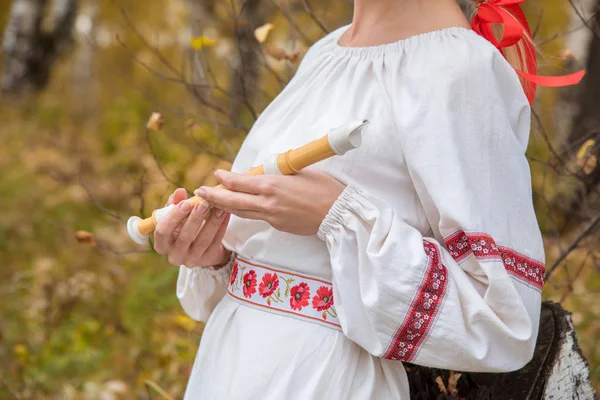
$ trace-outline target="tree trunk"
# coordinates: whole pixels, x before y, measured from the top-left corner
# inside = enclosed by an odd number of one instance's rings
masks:
[[[10,11],[8,23],[5,30],[3,41],[3,50],[5,54],[3,73],[0,83],[0,90],[7,92],[22,93],[40,90],[46,86],[53,64],[70,46],[72,42],[72,30],[76,15],[77,4],[76,0],[56,0],[52,2],[51,19],[51,30],[45,31],[41,25],[48,5],[48,0],[14,0]]]
[[[263,24],[264,20],[264,11],[261,5],[261,0],[248,0],[243,3],[243,8],[241,12],[241,19],[243,23],[236,23],[236,34],[239,55],[237,64],[232,75],[232,90],[233,98],[231,110],[232,121],[238,122],[242,111],[246,106],[246,104],[250,104],[253,97],[253,86],[258,83],[259,75],[259,55],[260,49],[259,44],[254,35],[254,30]]]
[[[87,0],[79,15],[78,20],[83,22],[78,22],[76,31],[77,35],[78,43],[77,49],[74,56],[73,75],[73,84],[74,102],[73,106],[78,114],[84,115],[86,111],[95,109],[98,97],[98,84],[95,78],[94,63],[96,48],[96,31],[98,11],[99,5],[97,0]]]
[[[448,399],[485,400],[563,400],[572,399],[591,400],[597,398],[590,382],[590,369],[578,346],[570,314],[557,303],[543,302],[539,333],[533,360],[520,370],[508,373],[462,373],[454,386],[448,382],[451,375],[457,376],[455,372],[423,367],[407,364],[411,395],[411,400]]]
[[[560,100],[557,106],[559,134],[561,139],[562,152],[566,154],[564,158],[574,165],[575,156],[579,148],[589,139],[594,139],[596,143],[591,150],[598,160],[600,157],[600,146],[598,142],[600,138],[600,114],[597,109],[600,101],[600,30],[600,0],[583,0],[577,3],[577,11],[572,10],[572,29],[587,23],[581,19],[587,20],[593,16],[588,26],[581,27],[567,42],[572,55],[568,56],[567,73],[584,67],[587,73],[582,82],[575,87],[562,88]],[[590,198],[590,194],[597,188],[600,181],[600,163],[589,174],[579,173],[581,179],[574,191],[556,199],[557,203],[566,204],[564,220],[569,222],[566,228],[576,226],[590,218],[585,212],[589,207],[584,207],[589,199],[595,203],[593,208],[597,208],[598,199]]]

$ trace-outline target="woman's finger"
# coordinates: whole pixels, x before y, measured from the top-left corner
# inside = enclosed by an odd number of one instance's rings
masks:
[[[154,249],[160,254],[166,254],[170,248],[173,242],[173,233],[183,220],[190,214],[191,206],[188,208],[182,206],[187,203],[183,202],[181,204],[174,207],[158,224],[154,232]]]
[[[173,193],[170,198],[171,204],[177,204],[182,201],[187,199],[187,191],[183,188],[177,188]]]
[[[274,215],[272,213],[268,213],[261,211],[247,210],[233,209],[223,208],[222,210],[228,214],[235,215],[241,218],[255,220],[261,220],[270,223],[272,223]]]
[[[191,245],[188,258],[192,260],[196,260],[201,258],[205,259],[207,264],[217,263],[220,260],[212,260],[211,257],[216,255],[216,250],[221,250],[217,248],[213,249],[213,245],[220,244],[226,230],[230,215],[224,212],[221,216],[217,216],[217,213],[213,211],[210,217],[205,222],[200,232]]]
[[[233,173],[225,170],[215,170],[215,176],[219,182],[229,189],[236,192],[242,192],[250,194],[271,194],[272,189],[274,189],[274,180],[272,176],[262,175],[250,175]]]
[[[263,210],[265,201],[263,196],[239,192],[235,192],[224,188],[212,188],[203,186],[194,193],[206,200],[214,206],[220,209],[236,209],[260,211]]]
[[[173,250],[169,256],[169,260],[173,265],[181,265],[190,251],[190,246],[201,230],[209,205],[206,201],[201,201],[194,206],[182,227],[173,245]]]
[[[182,201],[187,199],[187,191],[183,188],[177,188],[169,197],[166,206],[173,204],[177,204]],[[174,230],[172,236],[172,240],[175,240],[181,228],[186,220],[184,219]]]

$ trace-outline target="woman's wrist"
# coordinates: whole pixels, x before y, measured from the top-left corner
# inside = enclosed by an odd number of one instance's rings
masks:
[[[226,266],[230,263],[232,256],[233,255],[231,251],[225,249],[226,255],[221,263],[216,264],[212,266],[213,269],[218,270]]]

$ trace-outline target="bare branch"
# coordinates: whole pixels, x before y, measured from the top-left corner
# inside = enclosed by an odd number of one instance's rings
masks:
[[[309,4],[308,0],[302,0],[303,5],[305,10],[322,31],[327,34],[330,32],[321,22],[316,16],[313,12]]]
[[[578,247],[579,243],[591,233],[600,221],[600,214],[595,217],[587,227],[580,233],[560,256],[555,261],[551,267],[546,270],[545,279],[548,280],[551,275],[562,262],[562,261],[566,259],[571,252]]]

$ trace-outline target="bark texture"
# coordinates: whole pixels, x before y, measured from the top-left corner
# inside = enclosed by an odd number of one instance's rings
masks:
[[[534,357],[530,363],[520,370],[508,373],[462,373],[457,383],[455,393],[448,392],[450,371],[436,369],[406,364],[411,388],[411,400],[448,399],[483,400],[565,400],[569,399],[590,400],[597,399],[590,382],[590,369],[577,344],[577,340],[569,312],[565,311],[559,304],[551,302],[543,302],[540,326]]]
[[[73,41],[72,31],[77,12],[77,0],[54,0],[51,4],[49,18],[45,18],[50,1],[46,0],[14,0],[11,7],[8,23],[5,30],[3,39],[4,63],[2,75],[0,82],[0,89],[6,92],[23,93],[37,91],[44,88],[48,81],[51,69],[60,55],[64,54],[70,47]],[[48,21],[48,30],[44,26],[44,21]]]

